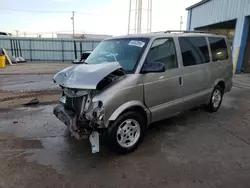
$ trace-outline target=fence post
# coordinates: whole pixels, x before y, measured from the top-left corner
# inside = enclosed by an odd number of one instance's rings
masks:
[[[30,59],[32,62],[32,52],[31,43],[31,39],[29,39],[29,45],[30,55]]]
[[[94,41],[92,41],[92,51],[94,48]]]
[[[61,40],[62,48],[62,60],[64,63],[64,42],[65,41]]]

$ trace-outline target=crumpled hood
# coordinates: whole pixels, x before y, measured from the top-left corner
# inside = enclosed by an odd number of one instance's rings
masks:
[[[116,70],[122,68],[120,64],[117,62],[108,62],[110,63],[94,64],[88,64],[74,65],[63,70],[57,73],[53,78],[53,79],[55,83],[64,87],[70,88],[81,89],[96,89],[98,83],[105,77]]]

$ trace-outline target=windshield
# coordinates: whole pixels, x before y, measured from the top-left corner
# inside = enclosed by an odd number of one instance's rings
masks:
[[[149,39],[145,38],[126,38],[124,39],[113,39],[102,41],[91,54],[88,58],[87,57],[86,63],[91,64],[98,64],[110,62],[119,62],[125,71],[129,73],[134,72],[134,71],[141,56],[148,43]]]

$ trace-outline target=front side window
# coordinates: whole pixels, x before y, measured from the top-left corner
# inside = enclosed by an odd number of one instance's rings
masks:
[[[131,73],[135,71],[138,62],[148,43],[149,39],[147,38],[124,38],[120,39],[115,39],[105,40],[101,42],[85,61],[88,64],[98,64],[112,62],[119,62],[120,64],[124,69],[127,73]]]
[[[211,46],[212,59],[213,61],[224,60],[228,59],[229,58],[228,53],[226,42],[224,38],[218,37],[209,37],[208,40],[209,38],[210,48]]]
[[[170,69],[177,68],[178,66],[177,59],[174,42],[172,38],[162,38],[160,39],[156,39],[153,43],[150,50],[149,51],[146,59],[146,63],[160,62],[164,64],[165,68],[166,69]]]
[[[179,42],[181,50],[183,62],[183,66],[189,66],[201,64],[206,63],[210,61],[209,52],[206,39],[205,37],[180,37],[179,40]]]

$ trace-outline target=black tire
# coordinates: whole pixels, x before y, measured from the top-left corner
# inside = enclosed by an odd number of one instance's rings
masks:
[[[214,88],[212,93],[210,99],[209,103],[207,107],[208,111],[214,113],[212,112],[217,112],[221,105],[223,98],[223,90],[220,86],[216,85]],[[215,105],[215,103],[213,99],[213,95],[214,96],[216,92],[220,92],[221,99],[219,103]]]
[[[107,137],[108,141],[108,146],[111,151],[116,153],[123,154],[129,153],[133,151],[138,147],[144,136],[146,127],[146,122],[143,116],[137,112],[129,111],[127,112],[126,112],[121,115],[110,125]],[[128,120],[130,119],[134,120],[139,123],[140,129],[140,134],[139,138],[132,146],[128,147],[123,147],[119,144],[117,134],[117,132],[120,126],[122,126],[124,121]]]

